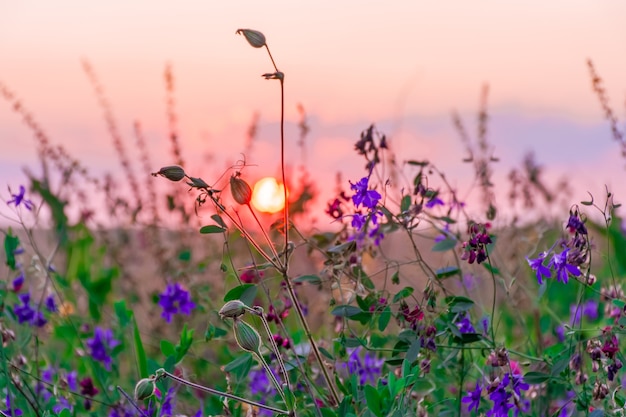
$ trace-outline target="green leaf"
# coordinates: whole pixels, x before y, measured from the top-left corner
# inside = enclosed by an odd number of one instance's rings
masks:
[[[133,333],[135,353],[138,368],[139,372],[140,378],[148,378],[147,360],[144,347],[142,342],[140,333],[135,319],[133,315],[132,319],[133,325]]]
[[[184,262],[188,262],[191,260],[192,254],[190,250],[186,249],[179,252],[178,257],[179,260]]]
[[[224,298],[224,303],[232,300],[239,300],[248,306],[252,306],[258,290],[257,286],[254,284],[243,284],[232,289],[226,294]]]
[[[378,327],[379,331],[383,332],[386,328],[390,321],[392,315],[391,310],[389,306],[386,306],[379,317],[378,322]]]
[[[161,340],[160,344],[161,352],[167,357],[173,356],[176,352],[176,349],[174,344],[169,341],[165,340]]]
[[[341,305],[334,308],[331,313],[332,315],[340,317],[350,317],[354,316],[363,312],[361,309],[355,306],[347,305]]]
[[[205,341],[209,341],[218,338],[222,337],[228,334],[228,332],[222,328],[216,327],[213,324],[209,323],[209,324],[206,331],[205,332]]]
[[[403,299],[408,297],[413,294],[415,288],[411,287],[407,287],[409,286],[405,287],[395,295],[394,295],[393,299],[393,303],[395,303]]]
[[[419,339],[414,339],[405,355],[405,360],[411,363],[415,362],[421,348],[421,343]]]
[[[500,276],[501,274],[499,269],[493,266],[487,262],[485,262],[481,264],[491,273],[492,273],[497,276]]]
[[[246,352],[229,363],[224,367],[224,371],[236,375],[239,380],[246,376],[251,368],[253,363],[253,359],[252,354]]]
[[[305,283],[305,282],[309,283],[313,285],[321,285],[322,283],[321,279],[319,276],[315,275],[304,275],[293,279],[294,284],[295,283]]]
[[[411,196],[407,195],[406,195],[402,197],[400,208],[401,212],[405,212],[409,210],[411,203]]]
[[[376,388],[370,385],[366,385],[364,388],[365,397],[367,406],[373,414],[374,414],[378,417],[382,417],[381,406],[380,401],[380,397]]]
[[[206,234],[223,233],[226,229],[222,227],[215,225],[206,225],[208,226],[203,226],[200,230],[201,235],[202,234]]]
[[[448,266],[450,267],[445,267],[438,269],[435,271],[437,278],[442,279],[450,277],[456,275],[460,275],[460,270],[458,267],[454,266]]]
[[[226,230],[227,226],[223,220],[219,215],[215,214],[211,216],[211,219],[221,227],[225,228]]]
[[[425,396],[431,392],[435,390],[435,386],[431,380],[424,378],[416,378],[413,387],[413,391],[422,396]]]
[[[194,329],[189,330],[186,323],[184,326],[180,336],[179,342],[175,349],[176,351],[176,363],[179,363],[184,357],[190,348],[193,342]]]
[[[121,300],[114,303],[114,310],[115,312],[121,327],[126,327],[130,321],[130,319],[132,316],[132,310],[127,309],[125,300]]]
[[[4,246],[6,258],[6,263],[12,271],[16,269],[15,251],[18,249],[20,242],[18,237],[12,235],[12,230],[9,228],[8,232],[4,240]]]
[[[531,385],[540,384],[549,380],[551,377],[550,375],[542,372],[534,371],[530,371],[525,374],[523,378],[524,382],[525,382]]]
[[[458,313],[468,311],[474,305],[474,301],[466,297],[460,296],[452,296],[445,299],[449,307],[451,313]]]
[[[329,359],[333,361],[335,361],[335,359],[333,355],[326,349],[322,347],[318,347],[320,353]]]
[[[409,165],[424,167],[428,166],[429,162],[427,160],[421,161],[412,160],[408,160],[405,162]]]
[[[457,240],[449,237],[446,237],[446,238],[434,244],[432,248],[432,251],[438,252],[442,252],[454,249],[457,243]]]

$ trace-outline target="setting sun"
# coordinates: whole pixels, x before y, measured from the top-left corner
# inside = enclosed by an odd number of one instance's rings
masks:
[[[284,186],[278,183],[276,179],[272,177],[265,177],[256,182],[254,186],[252,200],[252,204],[258,211],[269,213],[275,213],[283,209],[284,205]]]

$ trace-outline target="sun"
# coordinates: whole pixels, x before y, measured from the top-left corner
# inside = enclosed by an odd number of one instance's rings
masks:
[[[284,207],[285,200],[284,199],[284,186],[278,183],[276,179],[272,177],[265,177],[256,182],[253,189],[252,200],[252,205],[259,211],[267,213],[275,213],[281,211]]]

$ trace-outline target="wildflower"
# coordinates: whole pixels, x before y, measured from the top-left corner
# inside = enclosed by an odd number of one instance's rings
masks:
[[[167,393],[163,402],[161,406],[161,410],[159,415],[162,417],[165,416],[171,416],[173,413],[173,396],[174,392],[173,388],[170,388]]]
[[[250,379],[249,389],[252,395],[260,395],[261,399],[261,403],[265,404],[268,398],[272,398],[276,394],[276,390],[273,384],[269,380],[269,378],[265,370],[261,369],[255,369],[250,371],[248,375]],[[271,416],[273,412],[263,409],[259,410],[259,414],[264,415]]]
[[[173,284],[168,284],[164,292],[160,294],[158,303],[163,309],[161,316],[170,324],[173,315],[179,313],[190,315],[195,305],[191,299],[190,295],[180,284],[177,283]]]
[[[376,190],[368,190],[368,177],[363,177],[360,181],[355,184],[351,183],[351,189],[356,192],[352,197],[353,202],[356,208],[359,208],[360,204],[369,209],[374,209],[382,197]]]
[[[3,413],[8,416],[16,416],[14,417],[22,416],[23,414],[22,410],[18,408],[12,408],[11,402],[11,398],[8,392],[7,391],[6,399],[5,403],[6,409],[3,410]]]
[[[492,243],[492,238],[488,235],[487,230],[490,226],[490,223],[481,224],[473,222],[470,222],[468,226],[469,239],[462,244],[463,252],[460,259],[467,260],[470,265],[475,262],[479,264],[487,259],[487,245]]]
[[[569,249],[565,249],[559,254],[554,254],[548,265],[554,269],[556,275],[557,281],[564,283],[568,283],[569,274],[580,277],[581,273],[578,267],[568,263],[567,254],[568,256]]]
[[[78,387],[77,376],[77,371],[72,371],[67,374],[66,379],[67,385],[72,391],[76,391]]]
[[[12,282],[12,288],[13,292],[19,292],[23,286],[25,278],[23,273],[22,271]]]
[[[551,277],[551,273],[550,269],[543,265],[543,261],[548,253],[542,252],[537,258],[533,259],[526,257],[527,262],[533,271],[535,271],[536,275],[539,285],[543,285],[543,281],[542,277],[549,278]]]
[[[53,412],[57,414],[59,414],[62,410],[67,409],[71,412],[72,411],[72,407],[71,405],[65,397],[57,397],[57,402],[53,407]]]
[[[482,389],[478,381],[474,390],[469,392],[467,396],[463,397],[462,402],[465,403],[469,403],[467,412],[471,412],[474,408],[477,412],[480,404]]]
[[[23,204],[26,209],[30,211],[35,207],[32,201],[25,198],[25,187],[22,185],[19,186],[20,190],[18,194],[12,194],[10,188],[9,189],[10,194],[13,198],[7,202],[7,205],[14,204],[16,208]]]
[[[461,334],[470,333],[476,333],[476,331],[471,322],[467,314],[464,314],[463,316],[459,318],[456,322],[456,324]]]
[[[49,312],[56,312],[58,309],[54,299],[54,297],[51,293],[49,296],[47,296],[44,303],[46,308]]]
[[[444,206],[446,204],[436,195],[426,202],[425,207],[428,208],[433,208],[440,205],[440,206]]]
[[[341,205],[341,201],[337,198],[335,198],[333,202],[328,204],[326,211],[327,214],[336,220],[341,219],[343,216],[343,211]]]
[[[47,322],[43,315],[40,311],[36,311],[31,304],[31,298],[30,293],[19,294],[19,298],[22,304],[16,304],[13,309],[19,323],[24,323],[26,322],[37,327],[43,327]]]
[[[590,320],[596,320],[598,317],[598,302],[594,300],[588,300],[588,301],[579,306],[578,304],[572,304],[570,307],[570,311],[571,317],[570,322],[572,326],[579,325],[582,317],[583,316],[587,317]]]
[[[359,384],[364,385],[368,382],[374,384],[382,372],[383,359],[378,359],[369,352],[366,352],[362,359],[360,356],[361,348],[359,347],[352,350],[351,351],[347,361],[344,366],[350,374],[355,374],[359,375]]]
[[[91,350],[90,354],[94,360],[98,361],[104,364],[105,368],[110,371],[112,360],[110,354],[112,350],[120,344],[120,342],[113,338],[113,333],[111,329],[103,329],[100,327],[95,327],[93,338],[87,340],[86,344]],[[81,383],[82,388],[84,379]]]

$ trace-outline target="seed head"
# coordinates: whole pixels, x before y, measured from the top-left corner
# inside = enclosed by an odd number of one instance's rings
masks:
[[[244,314],[246,310],[245,304],[239,300],[230,300],[219,310],[219,314],[222,319],[227,318],[236,318]]]
[[[250,203],[252,196],[252,190],[250,186],[243,180],[237,176],[233,175],[230,179],[231,192],[236,202],[241,205],[247,205]]]
[[[134,394],[136,400],[140,401],[150,398],[154,393],[156,388],[154,378],[144,378],[139,381],[136,385]]]
[[[150,174],[154,176],[160,175],[172,181],[176,182],[182,180],[186,175],[182,167],[174,165],[175,166],[169,166],[161,168],[158,172]]]
[[[254,353],[260,356],[261,339],[259,333],[251,326],[247,322],[238,319],[234,321],[233,326],[234,333],[237,344],[244,350],[249,352]]]
[[[246,39],[250,45],[256,48],[260,48],[266,45],[266,39],[264,35],[260,32],[255,30],[249,29],[239,29],[235,32],[238,34],[242,34]]]

